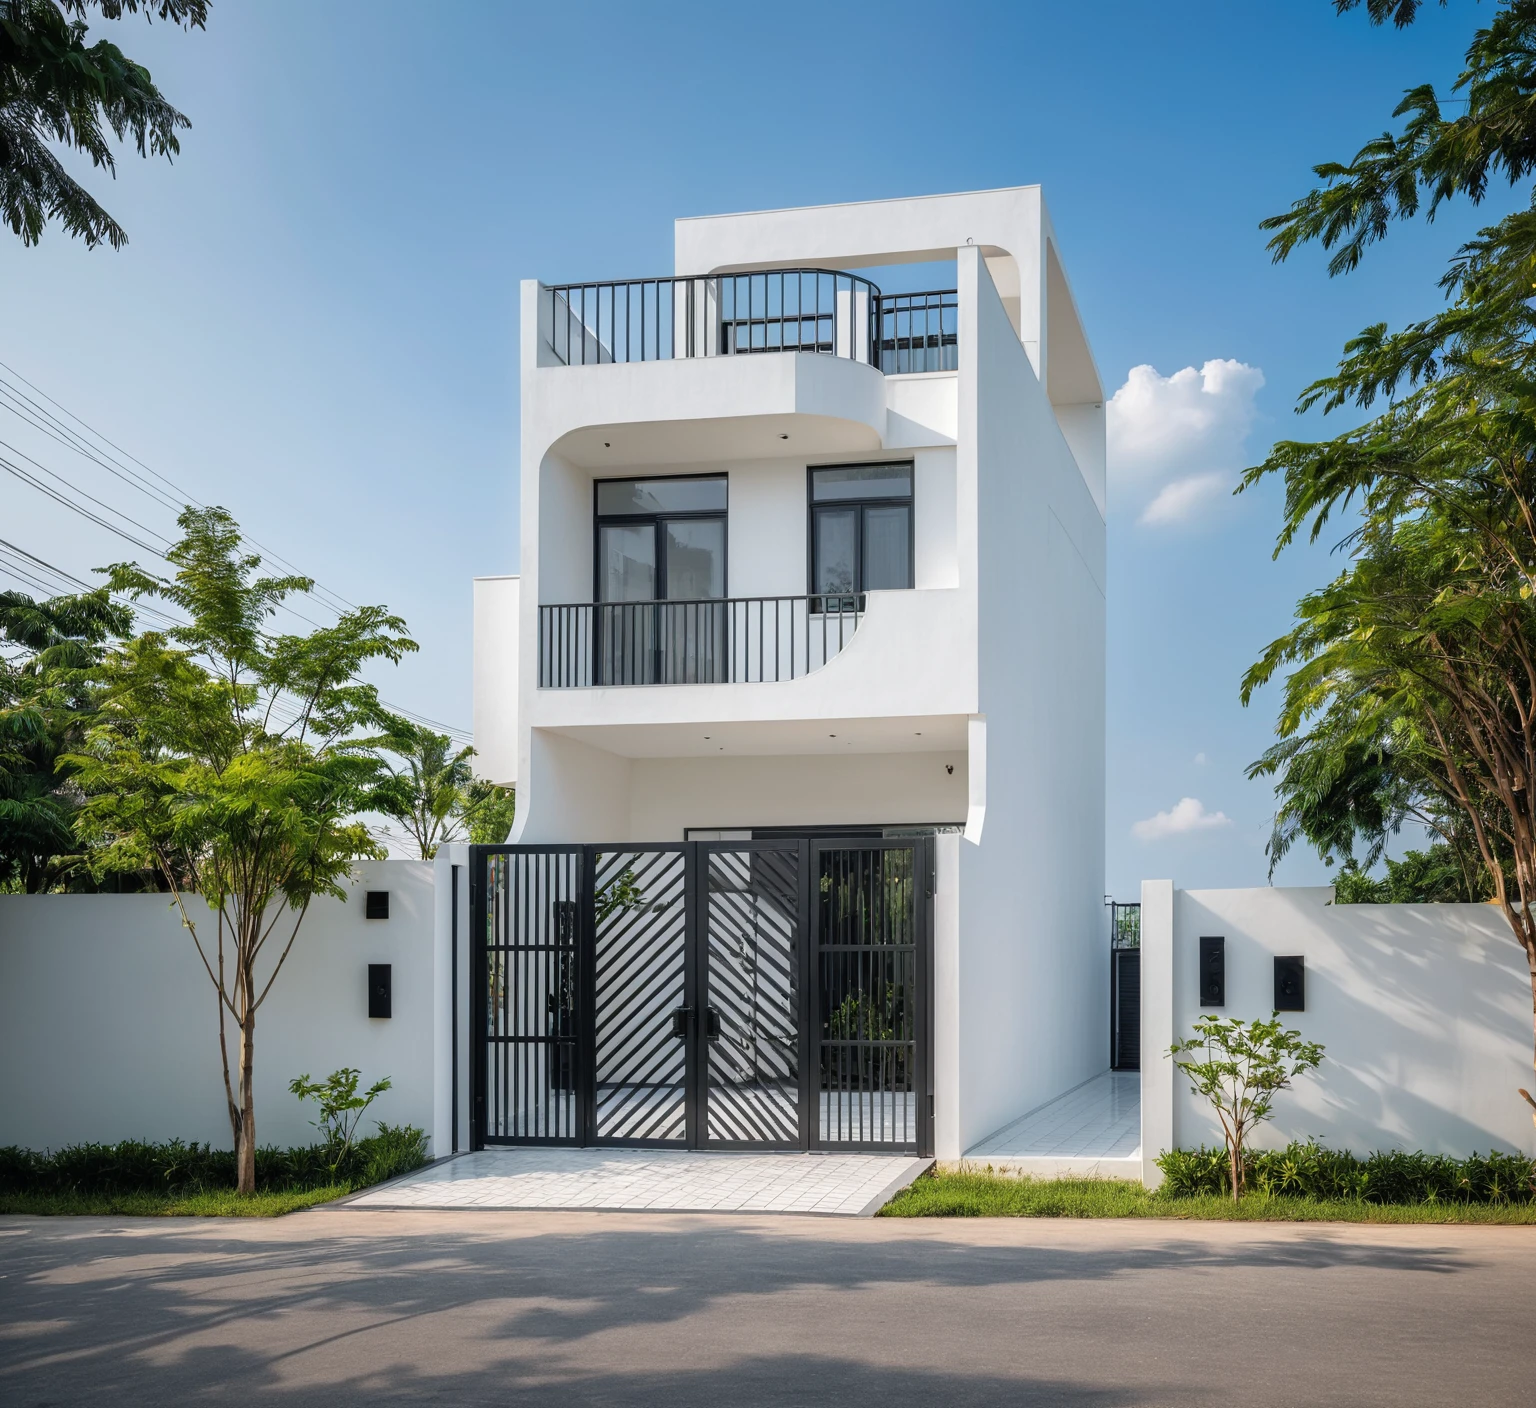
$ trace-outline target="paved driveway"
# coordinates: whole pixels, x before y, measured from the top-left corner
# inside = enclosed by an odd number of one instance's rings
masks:
[[[1528,1318],[1536,1258],[1534,1229],[1297,1227],[1045,1221],[923,1221],[605,1214],[404,1213],[317,1210],[269,1223],[0,1219],[0,1400],[10,1408],[46,1404],[592,1404],[720,1405],[1193,1404],[1529,1404],[1536,1400],[1536,1359]]]
[[[486,1150],[449,1159],[348,1201],[348,1207],[375,1209],[445,1208],[721,1212],[783,1212],[868,1217],[927,1168],[932,1160],[869,1154],[721,1153],[664,1150],[529,1148]]]

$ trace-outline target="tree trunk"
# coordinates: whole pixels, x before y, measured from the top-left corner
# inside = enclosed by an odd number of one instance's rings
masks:
[[[239,1060],[239,1090],[240,1116],[236,1148],[237,1170],[237,1193],[249,1195],[254,1193],[256,1177],[253,1072],[255,1013],[254,1007],[248,1005],[240,1025]]]
[[[1527,951],[1528,969],[1532,993],[1533,1037],[1536,1037],[1536,955],[1528,947]],[[1518,1092],[1533,1109],[1533,1124],[1536,1124],[1536,1100],[1529,1091],[1522,1089]],[[1536,1062],[1536,1045],[1533,1045],[1533,1062]]]
[[[1241,1148],[1236,1138],[1229,1137],[1228,1142],[1230,1172],[1233,1200],[1236,1204],[1240,1200],[1241,1182]]]

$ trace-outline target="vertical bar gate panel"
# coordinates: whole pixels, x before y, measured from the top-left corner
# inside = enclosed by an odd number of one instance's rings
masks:
[[[917,840],[812,846],[816,937],[812,978],[816,984],[817,1142],[818,1146],[927,1153],[931,1140],[928,991],[931,842]]]
[[[1120,948],[1112,951],[1113,1005],[1113,1070],[1140,1070],[1140,948]]]
[[[690,1141],[688,1113],[695,1028],[689,966],[688,845],[589,851],[593,858],[595,942],[593,976],[595,1116],[593,1135],[597,1143],[686,1146]]]
[[[471,1009],[480,1038],[473,1049],[472,1147],[502,1143],[578,1144],[582,1130],[578,1031],[583,855],[577,847],[473,848],[471,866],[472,980]]]
[[[802,878],[808,846],[792,843],[707,843],[700,846],[703,877],[700,994],[703,1025],[701,1111],[705,1145],[715,1148],[803,1148],[801,1030],[805,933]]]

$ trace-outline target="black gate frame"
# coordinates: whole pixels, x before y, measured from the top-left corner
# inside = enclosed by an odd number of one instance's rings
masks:
[[[933,1154],[934,1139],[933,1048],[933,904],[936,856],[931,835],[903,837],[776,837],[771,839],[666,843],[471,845],[469,849],[469,1005],[470,1149],[529,1145],[598,1147],[596,1108],[596,867],[599,854],[682,853],[685,867],[684,1006],[688,1012],[685,1088],[687,1137],[684,1141],[601,1140],[602,1147],[655,1147],[762,1152],[780,1150]],[[814,886],[820,852],[842,850],[910,850],[914,853],[917,994],[914,1051],[917,1136],[914,1144],[822,1140],[820,1131],[819,972],[820,931]],[[705,1042],[700,997],[707,985],[708,854],[712,852],[786,851],[799,850],[799,1099],[800,1139],[796,1144],[708,1140]],[[573,1137],[487,1136],[489,946],[486,941],[488,917],[487,859],[499,853],[577,857],[579,906],[574,981],[576,997],[575,1075],[578,1131]]]

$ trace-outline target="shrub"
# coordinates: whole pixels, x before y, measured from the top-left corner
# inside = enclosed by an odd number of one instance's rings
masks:
[[[1461,1202],[1471,1204],[1536,1203],[1536,1162],[1526,1155],[1491,1152],[1462,1159],[1420,1152],[1378,1151],[1362,1158],[1350,1152],[1328,1149],[1314,1142],[1293,1142],[1282,1150],[1245,1152],[1246,1182],[1262,1194],[1403,1205]],[[1163,1193],[1171,1198],[1230,1194],[1230,1167],[1226,1148],[1163,1152],[1156,1161],[1164,1176]]]
[[[157,1144],[140,1141],[69,1146],[47,1153],[12,1147],[0,1148],[0,1193],[65,1194],[113,1196],[137,1193],[181,1194],[227,1190],[237,1186],[234,1152],[175,1140]],[[286,1149],[269,1146],[256,1150],[256,1188],[261,1192],[297,1191],[341,1184],[356,1189],[422,1166],[427,1160],[425,1132],[413,1126],[390,1126],[380,1123],[377,1134],[355,1141],[337,1165],[324,1144]]]

